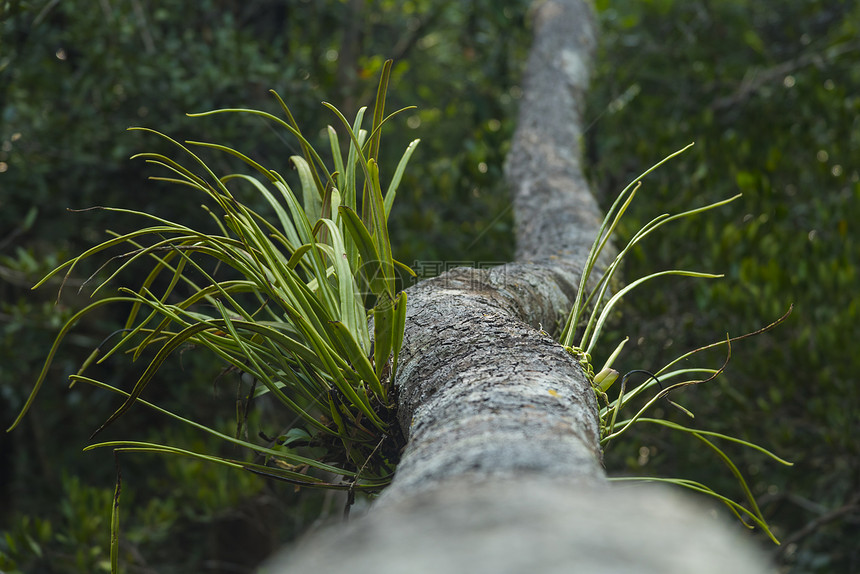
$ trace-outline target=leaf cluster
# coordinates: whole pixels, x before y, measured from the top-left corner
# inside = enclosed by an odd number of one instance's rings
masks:
[[[858,7],[853,3],[806,0],[798,2],[666,2],[601,2],[602,46],[587,115],[594,123],[587,135],[590,176],[600,191],[617,189],[654,161],[655,149],[670,150],[694,138],[697,146],[650,177],[649,194],[655,202],[672,207],[744,193],[735,210],[716,212],[706,219],[676,222],[677,235],[655,237],[629,254],[625,266],[631,277],[642,276],[657,266],[700,265],[726,273],[725,281],[654,285],[623,311],[622,327],[609,327],[615,338],[631,337],[617,369],[646,368],[653,371],[683,350],[705,346],[715,332],[748,333],[794,304],[792,316],[773,334],[763,334],[733,349],[734,360],[718,380],[685,393],[685,405],[719,432],[765,444],[797,463],[789,472],[765,471],[760,454],[737,448],[735,458],[778,538],[787,542],[776,553],[782,567],[799,573],[849,570],[859,557],[849,541],[857,527],[840,512],[855,507],[858,478],[856,357],[846,351],[846,342],[858,338],[857,275],[858,243],[850,222],[857,220],[858,174],[853,162],[858,153],[856,121],[860,80],[856,66]],[[709,450],[692,448],[689,441],[648,424],[613,447],[620,456],[606,459],[612,471],[620,473],[664,473],[695,478],[727,492],[734,482],[708,473]],[[646,201],[632,207],[618,231],[629,238],[652,217]],[[681,236],[687,248],[676,249]]]
[[[587,258],[577,294],[560,339],[565,349],[579,361],[599,400],[604,404],[599,413],[601,445],[604,449],[612,442],[640,423],[652,423],[695,438],[706,445],[727,466],[741,488],[749,507],[739,503],[698,481],[678,478],[624,477],[619,480],[655,480],[672,483],[710,496],[722,502],[749,528],[760,527],[774,543],[779,543],[767,523],[746,480],[730,456],[710,439],[717,438],[742,445],[765,454],[780,463],[791,466],[788,462],[751,442],[716,432],[699,430],[671,422],[665,418],[649,418],[644,415],[663,399],[693,419],[692,412],[667,397],[672,391],[712,381],[723,372],[731,355],[731,342],[768,331],[786,319],[790,311],[777,321],[758,331],[702,347],[678,356],[655,373],[642,369],[631,370],[622,377],[617,395],[611,400],[606,393],[621,375],[611,367],[629,340],[626,336],[612,351],[602,369],[595,373],[592,363],[592,353],[613,308],[630,292],[649,280],[663,276],[674,275],[702,278],[717,278],[721,275],[676,269],[651,273],[630,282],[610,296],[609,291],[612,280],[625,258],[638,243],[666,223],[687,218],[730,203],[741,195],[673,215],[661,214],[642,226],[618,253],[592,287],[590,280],[603,250],[612,237],[642,184],[642,179],[660,166],[690,148],[691,144],[660,161],[634,180],[621,192],[607,211]],[[694,367],[675,368],[697,353],[726,344],[728,354],[725,365],[718,369]],[[619,413],[635,404],[635,400],[657,385],[660,392],[644,400],[634,415],[619,420]],[[649,375],[646,380],[627,392],[627,379],[638,373]],[[574,337],[580,332],[579,344],[573,345]],[[662,386],[672,379],[671,385]]]
[[[69,277],[79,262],[116,247],[128,246],[124,252],[107,260],[120,263],[94,290],[95,295],[138,261],[151,261],[152,269],[138,288],[119,287],[119,295],[101,298],[74,314],[60,331],[32,393],[12,428],[22,420],[46,377],[57,347],[75,323],[105,305],[126,304],[131,308],[120,340],[105,352],[99,345],[71,380],[104,388],[124,396],[124,402],[94,434],[99,433],[137,402],[265,458],[263,463],[220,457],[168,445],[135,441],[107,441],[87,448],[112,447],[117,451],[143,451],[176,454],[212,461],[305,486],[375,490],[389,481],[398,450],[396,430],[390,429],[393,418],[390,388],[403,335],[407,296],[395,292],[394,262],[387,231],[387,220],[399,180],[417,141],[407,149],[384,196],[376,160],[384,116],[384,104],[391,62],[384,67],[370,132],[362,129],[363,108],[351,126],[333,106],[329,106],[348,131],[349,149],[344,159],[335,129],[328,129],[336,170],[330,170],[301,132],[286,104],[276,95],[286,120],[258,110],[224,109],[197,116],[232,112],[261,115],[298,139],[304,155],[290,157],[300,176],[301,192],[297,194],[283,176],[234,149],[219,144],[191,141],[182,143],[153,130],[146,130],[170,142],[191,160],[191,167],[158,152],[136,155],[169,171],[170,176],[154,178],[194,189],[218,209],[202,206],[212,216],[219,233],[207,233],[154,215],[117,208],[99,208],[116,213],[130,213],[146,218],[153,224],[109,239],[55,269],[40,284],[64,270]],[[141,396],[167,358],[188,346],[204,347],[252,381],[248,400],[270,395],[298,420],[292,431],[263,445],[234,437],[143,400]],[[130,392],[84,375],[86,368],[121,352],[136,360],[153,348],[155,354]],[[192,148],[208,149],[234,156],[255,170],[257,177],[234,173],[219,177]],[[238,200],[240,184],[263,196],[277,216],[278,226]],[[311,469],[352,478],[350,482],[337,485],[313,473]],[[297,444],[324,449],[320,456],[304,456]],[[167,276],[165,288],[156,292],[160,277]]]

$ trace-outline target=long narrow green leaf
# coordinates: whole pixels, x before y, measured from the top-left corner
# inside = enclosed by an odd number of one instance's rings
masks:
[[[357,165],[362,168],[365,176],[365,181],[369,183],[370,177],[367,165],[367,160],[362,151],[362,145],[360,141],[362,130],[355,134],[349,123],[340,111],[334,106],[327,102],[322,102],[323,105],[333,112],[336,116],[347,129],[351,140],[350,157],[350,166]],[[347,194],[344,200],[346,205],[353,209],[357,209],[357,196],[352,198]],[[363,109],[359,111],[359,116],[363,115]],[[348,184],[346,192],[350,192],[350,187]],[[357,184],[353,184],[356,191],[357,193]],[[351,205],[350,201],[353,201],[356,205]],[[353,150],[355,155],[353,164]],[[357,117],[356,123],[359,122]]]
[[[394,61],[390,59],[384,62],[380,76],[374,109],[373,122],[368,160],[376,160],[378,157],[381,134],[380,127],[384,118],[384,110],[391,69]]]
[[[759,452],[779,463],[786,466],[793,466],[793,463],[782,458],[770,451],[754,443],[732,436],[717,432],[698,429],[693,429],[677,423],[663,419],[655,419],[643,417],[637,422],[654,424],[691,434],[696,434],[708,437],[711,437],[741,445]]]
[[[315,221],[322,217],[322,199],[318,192],[313,180],[313,175],[307,161],[302,156],[291,156],[291,160],[295,166],[298,172],[301,184],[305,215],[309,221]]]
[[[278,457],[293,464],[313,466],[327,472],[350,475],[350,471],[320,462],[314,459],[298,455],[294,453],[277,450],[251,443],[221,432],[186,417],[181,416],[146,400],[138,398],[137,402],[142,405],[154,410],[182,423],[197,429],[226,442],[242,447],[263,455]],[[128,397],[129,393],[106,383],[91,378],[73,375],[71,378],[78,382],[83,382]],[[106,446],[106,444],[90,445],[85,450]]]
[[[335,171],[337,175],[335,185],[338,188],[345,188],[346,184],[346,176],[344,167],[343,158],[337,132],[330,124],[327,128],[332,156],[335,166]]]
[[[385,194],[384,202],[386,221],[389,216],[396,194],[396,193],[409,160],[420,142],[420,139],[414,139],[407,147],[398,164]]]
[[[295,226],[285,210],[267,188],[258,180],[252,177],[242,174],[232,174],[229,178],[239,178],[249,182],[253,185],[269,204],[275,212],[282,229],[290,245],[294,248],[302,243],[299,238]]]
[[[116,574],[118,570],[119,544],[119,521],[120,523],[119,509],[122,479],[118,459],[116,465],[117,474],[115,488],[112,505],[111,522],[110,565],[112,574]]]
[[[724,463],[728,467],[743,491],[750,506],[752,512],[762,523],[766,524],[766,521],[760,510],[754,497],[745,479],[740,471],[731,459],[718,447],[699,433],[693,432],[692,435],[711,449]],[[769,534],[769,529],[766,528]]]
[[[268,170],[263,166],[243,153],[228,146],[214,143],[199,141],[187,140],[184,142],[188,145],[202,147],[210,149],[214,149],[235,156],[264,175],[268,173]]]
[[[394,258],[393,262],[395,266],[408,275],[413,278],[417,277],[416,272],[408,266]]]
[[[377,396],[384,400],[386,395],[381,385],[379,378],[375,372],[364,350],[358,344],[353,335],[343,323],[335,321],[332,325],[340,343],[340,347],[351,365]]]
[[[614,274],[620,267],[621,262],[629,251],[640,241],[664,225],[672,221],[697,214],[727,204],[741,196],[737,195],[730,198],[674,215],[663,214],[655,218],[641,228],[618,254],[609,268],[604,274],[595,290],[589,294],[584,306],[597,294],[596,303],[602,301],[611,279]],[[595,306],[580,343],[580,348],[593,347],[596,340],[591,334],[600,310],[599,305],[595,303]],[[619,213],[619,217],[627,205],[627,203]],[[636,187],[632,192],[635,193]]]
[[[273,174],[276,178],[275,186],[280,191],[286,202],[299,239],[299,244],[310,243],[310,233],[311,225],[306,215],[293,191],[284,178],[277,173],[272,171]]]
[[[719,373],[719,369],[707,368],[691,368],[689,369],[683,369],[669,373],[662,374],[659,372],[655,373],[661,382],[665,383],[669,380],[676,377],[689,374],[698,374],[707,375],[707,378]],[[619,407],[623,408],[631,401],[648,389],[657,385],[657,381],[653,377],[648,379],[626,394]],[[614,408],[618,402],[617,398],[609,403],[608,408]]]
[[[156,255],[152,255],[156,260],[156,264],[144,280],[140,288],[150,288],[151,286],[163,270],[167,269],[175,273],[176,269],[168,264],[171,260],[178,255],[175,251],[169,251],[162,258]],[[140,307],[140,303],[135,303],[128,315],[124,328],[129,329],[133,328]],[[152,314],[141,322],[141,325],[145,325],[154,316]],[[137,244],[136,247],[141,248]]]
[[[365,354],[369,352],[370,344],[366,314],[358,292],[356,281],[349,264],[343,239],[339,227],[332,221],[328,219],[321,219],[318,225],[325,225],[328,229],[333,251],[332,266],[337,277],[339,301],[341,314],[339,318],[357,341]]]
[[[148,152],[132,155],[130,160],[143,159],[148,163],[161,166],[178,175],[181,179],[168,178],[176,183],[187,185],[193,188],[206,192],[207,185],[205,180],[175,160],[162,154]],[[155,180],[168,179],[166,178],[152,177],[151,179]],[[128,128],[134,130],[139,128]]]
[[[269,113],[258,110],[238,108],[224,108],[205,112],[185,114],[191,117],[202,117],[225,113],[241,113],[259,116],[267,119],[279,125],[288,131],[300,141],[303,151],[307,151],[307,156],[313,159],[313,165],[322,169],[326,180],[331,180],[331,175],[327,170],[323,161],[319,155],[301,133],[301,132],[287,122]],[[272,93],[285,109],[286,105],[277,93],[272,90]],[[322,182],[320,186],[322,189]]]
[[[352,238],[361,257],[361,271],[367,279],[370,289],[374,294],[379,295],[386,290],[385,275],[376,244],[367,229],[353,210],[345,206],[341,206],[339,210],[343,224]]]
[[[156,135],[164,139],[180,149],[192,158],[211,178],[215,185],[215,187],[206,186],[204,190],[209,194],[209,196],[216,200],[225,212],[229,213],[232,211],[230,203],[226,199],[235,200],[230,192],[220,181],[215,174],[203,160],[186,146],[174,139],[156,130],[140,127],[129,128],[129,129],[142,131]]]
[[[395,287],[394,278],[393,259],[384,206],[384,202],[379,181],[379,169],[375,161],[371,159],[368,164],[370,175],[370,211],[373,223],[373,236],[380,259],[380,267],[388,299],[393,300]]]
[[[395,117],[407,111],[413,110],[417,108],[416,106],[406,106],[395,111],[385,116],[381,122],[373,128],[373,131],[370,135],[371,138],[376,134],[381,132],[382,129],[385,125],[387,123]],[[370,141],[368,140],[363,149],[369,151],[370,145]]]
[[[144,236],[152,234],[176,232],[176,228],[165,226],[163,227],[151,227],[138,230],[103,242],[93,247],[88,249],[76,257],[55,268],[33,286],[32,289],[36,289],[45,283],[63,269],[67,269],[58,293],[57,302],[59,300],[63,286],[70,276],[77,264],[81,261],[93,255],[111,247],[122,244],[132,238]],[[109,211],[114,211],[111,209],[105,209]]]
[[[316,151],[301,134],[299,126],[285,102],[275,90],[269,91],[275,96],[286,116],[288,122],[298,136],[300,140],[304,157],[310,165],[314,182],[319,196],[323,197],[326,185],[321,180],[314,164],[315,160],[319,161],[319,166],[324,172],[327,180],[331,185],[334,185],[332,178],[323,162],[319,160],[319,156]]]
[[[317,331],[312,329],[305,319],[293,309],[287,307],[286,309],[290,317],[306,337],[311,347],[324,364],[328,373],[332,375],[335,384],[342,394],[365,415],[370,419],[376,427],[383,430],[386,426],[371,408],[366,395],[360,396],[357,392],[345,379],[343,373],[336,363],[330,348],[322,339]]]
[[[194,335],[202,331],[213,328],[210,324],[200,323],[185,328],[178,334],[172,337],[158,352],[156,356],[147,367],[144,373],[138,380],[129,396],[123,404],[94,432],[92,436],[98,434],[128,410],[138,398],[167,357],[181,345]]]
[[[348,483],[342,486],[325,484],[320,478],[276,467],[270,467],[222,457],[208,455],[176,447],[154,443],[135,441],[108,441],[88,446],[83,450],[88,451],[96,448],[113,447],[116,452],[143,452],[178,455],[223,465],[234,468],[255,471],[259,474],[268,474],[274,477],[288,478],[297,484],[310,487],[339,487],[344,489],[349,488]],[[335,472],[343,474],[338,468]]]
[[[314,247],[310,244],[303,244],[294,251],[287,263],[287,266],[291,269],[295,269],[299,265],[306,254],[310,252]]]
[[[374,365],[377,376],[382,378],[382,373],[387,363],[393,348],[394,340],[395,312],[395,306],[393,301],[384,294],[378,299],[373,311],[374,325]]]
[[[687,488],[697,492],[709,495],[721,501],[746,525],[740,515],[743,514],[749,518],[766,533],[771,540],[778,544],[779,542],[770,530],[766,522],[762,520],[754,513],[748,509],[727,497],[716,492],[704,485],[695,481],[671,478],[643,477],[613,477],[608,480],[613,482],[622,481],[630,481],[659,482],[673,484]]]
[[[244,341],[242,336],[239,335],[235,325],[230,319],[226,309],[218,302],[226,328],[236,344],[242,349],[241,355],[247,359],[253,367],[258,377],[270,391],[283,403],[287,405],[295,412],[301,416],[306,421],[323,430],[327,430],[325,426],[317,422],[313,416],[308,413],[286,395],[266,373],[267,370],[258,358],[257,353]]]
[[[606,304],[596,323],[593,334],[584,346],[585,352],[590,354],[602,330],[604,323],[614,307],[625,295],[646,281],[659,277],[669,275],[675,275],[700,278],[719,278],[724,276],[720,274],[714,274],[681,270],[667,270],[660,272],[654,273],[638,279],[626,286],[613,296]]]
[[[7,428],[7,432],[10,432],[16,428],[31,407],[47,375],[58,347],[69,331],[77,322],[81,318],[100,307],[118,302],[133,303],[135,299],[128,297],[112,297],[97,301],[85,307],[73,315],[63,326],[55,339],[49,352],[39,376],[31,392],[16,418],[11,425]]]
[[[345,169],[346,182],[342,189],[343,195],[343,204],[356,211],[358,210],[357,196],[357,192],[356,166],[359,161],[365,162],[364,157],[360,157],[362,147],[366,141],[367,131],[361,128],[366,107],[362,107],[357,112],[356,117],[352,126],[341,116],[349,135],[350,142]]]
[[[177,244],[181,247],[194,244],[198,238],[191,236],[180,236],[164,239],[157,242],[152,245],[128,252],[110,259],[91,276],[91,278],[97,274],[106,266],[113,261],[119,259],[125,261],[93,290],[90,296],[93,297],[99,293],[103,287],[111,283],[120,273],[138,260],[156,252],[173,250],[177,248]]]
[[[401,349],[404,336],[407,307],[407,296],[405,291],[401,291],[398,295],[395,301],[395,306],[392,335],[392,350],[393,354],[392,363],[392,370],[390,376],[392,382],[397,372],[400,348]]]
[[[563,345],[568,346],[572,344],[577,321],[587,290],[586,286],[592,270],[598,258],[603,236],[611,222],[615,220],[616,212],[625,201],[629,192],[635,189],[639,181],[664,163],[682,153],[694,144],[690,144],[671,154],[652,166],[628,184],[615,200],[606,214],[589,253],[580,281],[580,285],[575,298],[573,308],[569,317],[575,320],[569,320],[562,341]]]

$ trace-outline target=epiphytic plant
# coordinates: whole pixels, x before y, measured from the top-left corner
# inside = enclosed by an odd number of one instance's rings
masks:
[[[599,256],[614,233],[625,212],[640,188],[642,179],[665,162],[687,150],[691,144],[665,158],[647,170],[623,190],[607,212],[589,254],[574,303],[559,341],[579,362],[590,381],[601,404],[599,415],[602,447],[621,436],[636,424],[656,424],[693,436],[714,452],[736,478],[746,498],[747,507],[698,482],[678,478],[624,477],[613,480],[647,480],[669,482],[712,496],[724,503],[745,525],[761,528],[774,542],[778,543],[766,522],[745,479],[735,463],[712,439],[717,439],[742,445],[760,452],[782,464],[792,465],[764,448],[747,441],[715,432],[688,427],[665,419],[643,416],[660,401],[664,399],[693,419],[693,413],[668,398],[669,394],[684,387],[708,382],[721,374],[731,357],[731,342],[767,331],[782,322],[790,312],[768,326],[749,334],[727,338],[683,354],[655,372],[637,369],[622,375],[611,367],[628,339],[622,340],[609,355],[601,369],[596,373],[592,363],[592,356],[607,320],[618,303],[635,288],[654,278],[670,275],[700,278],[719,278],[723,275],[675,269],[656,272],[634,280],[610,296],[611,286],[624,258],[634,246],[666,223],[698,214],[728,204],[741,195],[674,215],[662,214],[651,220],[632,236],[602,273],[594,286],[589,289],[589,280],[597,265]],[[674,368],[681,362],[702,351],[723,345],[727,348],[726,364],[718,368]],[[657,386],[659,391],[646,400],[634,414],[619,418],[620,412]],[[628,392],[627,381],[633,374],[646,374],[647,378]],[[616,395],[611,399],[607,393],[619,377],[621,381]]]
[[[31,394],[11,430],[27,412],[46,377],[56,349],[75,323],[106,305],[128,305],[131,309],[118,341],[104,352],[110,337],[96,349],[70,381],[87,383],[124,396],[123,402],[94,435],[138,403],[243,449],[249,456],[229,458],[163,444],[125,440],[94,443],[84,450],[107,447],[119,452],[153,452],[194,457],[307,487],[376,492],[390,481],[400,450],[393,410],[392,384],[404,331],[406,294],[396,291],[396,269],[410,270],[393,259],[388,232],[388,217],[402,174],[419,140],[410,143],[384,190],[377,161],[383,124],[393,116],[383,114],[391,64],[390,60],[383,67],[369,132],[362,127],[366,109],[362,108],[351,125],[333,105],[325,104],[346,130],[348,149],[344,157],[336,129],[327,127],[333,167],[328,167],[300,129],[284,101],[274,93],[284,117],[252,109],[222,109],[190,116],[236,113],[260,116],[298,140],[302,153],[289,158],[299,175],[300,191],[294,190],[282,174],[225,145],[195,141],[179,142],[154,130],[136,127],[171,142],[186,160],[150,152],[134,156],[166,169],[169,174],[152,179],[174,183],[200,193],[218,231],[206,232],[138,211],[103,207],[95,208],[147,218],[150,224],[129,233],[117,234],[54,270],[40,284],[65,269],[67,279],[80,261],[120,248],[100,269],[119,264],[92,292],[106,291],[118,275],[137,262],[151,261],[151,269],[137,289],[124,287],[78,311],[60,331]],[[260,443],[229,435],[144,400],[144,392],[167,358],[191,346],[207,348],[251,383],[238,424],[243,425],[251,400],[268,394],[284,408],[289,431]],[[84,375],[88,366],[124,352],[136,361],[147,350],[155,353],[133,388],[127,391]],[[252,169],[252,173],[215,174],[196,150],[232,155]],[[275,218],[266,218],[240,198],[250,192],[269,206]],[[113,523],[112,566],[116,571],[119,478]]]

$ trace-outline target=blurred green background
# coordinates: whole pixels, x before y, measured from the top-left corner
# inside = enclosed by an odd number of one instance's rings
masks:
[[[672,396],[697,414],[696,424],[752,440],[797,463],[789,470],[743,450],[734,450],[783,546],[765,546],[785,572],[851,572],[860,568],[860,448],[857,444],[860,364],[856,226],[860,218],[860,6],[848,1],[619,0],[598,2],[603,39],[587,109],[586,162],[595,190],[605,203],[644,168],[694,140],[697,145],[647,179],[622,233],[629,235],[653,216],[744,193],[725,209],[679,223],[643,244],[626,266],[627,278],[666,268],[684,267],[727,274],[721,281],[665,280],[633,293],[606,343],[630,336],[620,368],[656,368],[691,347],[765,326],[795,304],[791,319],[773,332],[735,344],[727,373],[715,382]],[[125,127],[141,124],[181,138],[221,142],[242,150],[267,166],[285,165],[296,148],[263,123],[246,117],[188,118],[183,114],[220,107],[255,107],[278,113],[267,89],[278,90],[312,140],[334,119],[318,102],[331,101],[349,116],[371,102],[382,60],[396,58],[388,109],[418,105],[387,127],[380,163],[391,171],[409,140],[422,138],[391,215],[395,257],[428,273],[440,268],[432,262],[499,262],[512,256],[512,219],[501,175],[521,91],[518,83],[531,38],[527,1],[201,0],[107,0],[75,2],[0,1],[0,418],[7,427],[23,404],[60,325],[87,300],[84,269],[72,278],[56,306],[57,281],[31,293],[29,287],[52,267],[103,238],[105,229],[127,230],[140,223],[95,212],[71,213],[65,209],[110,205],[144,210],[194,225],[202,220],[196,198],[147,179],[155,170],[128,156],[163,144]],[[85,388],[65,389],[65,379],[124,318],[119,308],[78,327],[60,349],[42,394],[20,428],[0,439],[0,570],[11,572],[94,572],[105,571],[115,464],[109,451],[81,452],[89,435],[118,405],[115,397]],[[343,509],[339,499],[184,460],[123,455],[122,560],[128,572],[247,572],[286,540]],[[738,497],[732,476],[697,443],[646,428],[606,453],[610,472],[690,477]],[[235,426],[236,382],[203,354],[189,351],[163,370],[147,398],[227,430]],[[109,430],[105,438],[165,439],[190,448],[225,448],[135,408]],[[119,387],[138,377],[140,365],[111,361],[95,374]],[[667,410],[664,416],[685,423],[683,414]]]

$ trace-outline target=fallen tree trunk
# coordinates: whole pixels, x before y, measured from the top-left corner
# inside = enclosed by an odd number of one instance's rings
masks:
[[[716,572],[753,573],[767,570],[756,553],[738,532],[679,494],[658,488],[609,488],[602,468],[595,396],[578,363],[548,334],[570,310],[589,249],[599,228],[600,211],[586,183],[580,162],[581,114],[596,37],[594,17],[588,4],[580,0],[547,0],[535,9],[535,39],[524,80],[524,97],[506,173],[514,194],[517,229],[517,262],[489,270],[460,269],[409,288],[409,308],[397,379],[399,420],[408,443],[393,482],[362,518],[314,534],[298,545],[283,551],[263,571],[273,573],[318,571],[373,572]]]

